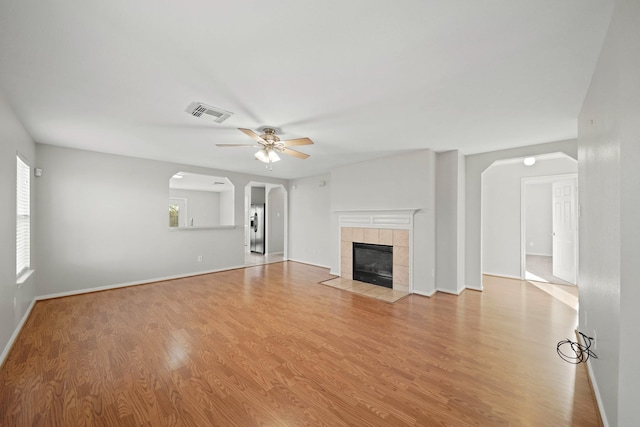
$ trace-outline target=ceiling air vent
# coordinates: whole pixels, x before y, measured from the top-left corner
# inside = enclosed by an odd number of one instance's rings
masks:
[[[197,102],[193,102],[187,107],[186,111],[194,116],[199,117],[206,118],[213,121],[217,123],[221,123],[225,120],[229,118],[233,113],[219,108],[210,106],[202,103]]]

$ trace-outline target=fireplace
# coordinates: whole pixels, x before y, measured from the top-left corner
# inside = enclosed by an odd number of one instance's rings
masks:
[[[393,246],[353,242],[353,280],[365,282],[389,288],[393,288]]]
[[[373,245],[386,245],[391,247],[392,253],[390,257],[392,276],[391,281],[387,281],[387,287],[391,282],[391,290],[410,293],[413,291],[412,283],[412,249],[413,217],[415,209],[393,211],[342,211],[338,218],[340,237],[339,253],[340,257],[340,267],[337,275],[346,280],[359,280],[354,277],[353,243],[361,243]]]

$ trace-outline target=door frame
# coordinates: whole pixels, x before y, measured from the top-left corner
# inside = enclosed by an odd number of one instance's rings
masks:
[[[288,261],[288,192],[287,187],[282,184],[276,184],[258,181],[250,181],[245,187],[245,194],[244,198],[245,204],[244,227],[245,232],[243,237],[245,246],[245,253],[250,245],[248,227],[250,206],[253,202],[251,199],[251,187],[261,187],[265,188],[265,218],[270,207],[269,192],[275,188],[281,188],[283,191],[283,207],[284,227],[283,234],[284,246],[283,259]],[[270,227],[268,227],[265,220],[265,255],[270,255],[269,248]]]
[[[551,183],[558,180],[575,178],[578,183],[578,173],[569,173],[567,174],[548,175],[544,176],[526,177],[521,178],[521,264],[520,278],[525,281],[526,265],[526,184],[534,184]],[[576,277],[579,270],[579,255],[578,251],[579,245],[578,243],[579,235],[577,232],[574,242],[575,248],[575,258]],[[575,222],[578,227],[579,216],[578,212],[579,210],[578,190],[575,194],[576,199]]]

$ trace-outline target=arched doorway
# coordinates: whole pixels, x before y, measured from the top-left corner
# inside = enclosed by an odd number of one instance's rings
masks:
[[[525,280],[527,252],[535,253],[538,248],[546,255],[551,255],[550,251],[552,236],[551,227],[538,233],[541,235],[548,233],[544,240],[549,244],[542,243],[542,238],[538,240],[526,237],[527,225],[543,222],[541,218],[526,218],[525,213],[526,207],[524,197],[526,193],[523,182],[534,177],[558,176],[577,173],[577,161],[563,153],[535,155],[536,163],[530,166],[525,165],[522,158],[507,159],[495,161],[481,174],[481,272],[486,274]],[[544,218],[547,223],[551,224],[551,218]],[[575,216],[577,221],[577,212],[570,212]],[[551,197],[550,186],[548,196]],[[550,198],[547,205],[551,206]]]
[[[287,210],[288,202],[288,194],[284,186],[280,184],[274,184],[251,181],[245,188],[245,265],[257,265],[283,261],[287,259],[287,240],[288,220]]]

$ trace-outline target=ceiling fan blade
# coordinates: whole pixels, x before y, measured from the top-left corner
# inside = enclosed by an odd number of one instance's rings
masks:
[[[221,147],[261,147],[254,144],[216,144],[216,146]]]
[[[290,146],[294,146],[309,145],[314,144],[312,140],[308,138],[296,138],[298,139],[282,140],[280,141],[285,147]]]
[[[282,148],[277,149],[281,152],[285,154],[300,158],[301,159],[305,159],[309,157],[309,155],[304,153],[299,152],[292,149],[282,147]]]
[[[250,129],[238,128],[238,130],[239,130],[259,143],[263,145],[267,142],[263,139],[257,134],[251,130]]]

